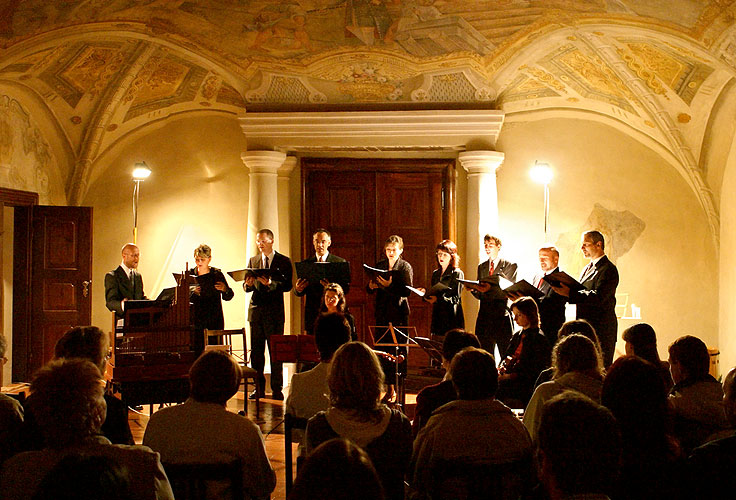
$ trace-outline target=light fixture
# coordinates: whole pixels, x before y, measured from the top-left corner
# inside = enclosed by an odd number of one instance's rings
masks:
[[[137,232],[138,227],[137,223],[138,215],[138,204],[140,188],[140,183],[144,180],[149,177],[152,171],[143,160],[135,163],[132,175],[134,184],[133,199],[133,217],[134,221],[133,238],[133,243],[137,244]]]
[[[531,178],[536,182],[544,185],[544,191],[545,195],[544,204],[544,222],[545,242],[548,242],[549,210],[549,201],[550,197],[549,188],[549,184],[553,177],[553,171],[549,164],[536,161],[530,172]]]

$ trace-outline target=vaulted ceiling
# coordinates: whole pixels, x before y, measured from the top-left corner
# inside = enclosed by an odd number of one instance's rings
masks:
[[[70,152],[67,196],[72,204],[82,199],[95,161],[125,136],[176,114],[199,112],[241,114],[248,110],[288,110],[480,107],[500,109],[509,117],[547,110],[613,121],[662,151],[690,183],[708,214],[718,218],[707,181],[707,163],[702,160],[709,130],[736,73],[736,0],[253,0],[7,0],[0,7],[0,84],[34,98],[54,120]]]

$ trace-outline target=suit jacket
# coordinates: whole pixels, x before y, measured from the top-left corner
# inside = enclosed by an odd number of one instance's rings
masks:
[[[584,288],[574,293],[570,292],[569,302],[577,305],[577,318],[589,321],[593,326],[600,337],[612,333],[616,336],[617,320],[615,312],[616,299],[615,294],[619,280],[619,276],[616,266],[604,255],[594,267],[593,272],[588,274],[585,280],[581,282]]]
[[[541,325],[541,329],[547,338],[552,347],[556,342],[557,335],[560,328],[565,321],[565,310],[566,298],[556,293],[546,281],[542,281],[541,285],[536,285],[545,274],[540,274],[534,277],[534,285],[545,295],[536,300],[539,310]],[[556,267],[552,272],[558,272],[560,267]]]
[[[122,266],[118,266],[115,270],[108,272],[105,276],[105,289],[106,305],[109,310],[115,312],[117,318],[123,318],[124,312],[121,303],[123,299],[136,300],[146,299],[143,289],[143,284],[141,275],[137,271],[134,275],[134,283],[131,282]]]
[[[484,331],[490,325],[501,320],[508,315],[506,300],[493,299],[491,291],[485,293],[481,293],[475,290],[471,290],[472,295],[481,301],[476,324],[476,331]],[[513,263],[501,258],[493,273],[494,276],[500,276],[514,283],[517,281],[517,264]],[[483,278],[489,276],[490,262],[486,260],[478,266],[477,275],[478,280]]]
[[[319,282],[315,283],[310,282],[308,286],[300,293],[295,290],[295,294],[300,297],[306,296],[304,312],[304,328],[308,334],[312,334],[315,321],[318,315],[321,304],[324,288]],[[346,260],[329,252],[326,262],[345,262]],[[338,282],[343,289],[346,296],[349,290],[350,280],[348,275],[348,282]],[[304,260],[304,262],[317,262],[316,255]]]
[[[274,321],[283,323],[285,319],[283,294],[289,292],[293,287],[292,279],[293,273],[291,259],[275,251],[273,261],[269,264],[271,269],[278,270],[281,276],[273,275],[270,286],[265,286],[257,280],[252,287],[244,286],[245,292],[253,292],[248,311],[248,321],[254,322],[259,321]],[[248,268],[262,268],[263,264],[261,254],[250,258]]]

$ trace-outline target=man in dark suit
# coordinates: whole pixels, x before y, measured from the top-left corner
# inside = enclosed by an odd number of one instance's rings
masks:
[[[141,275],[137,271],[140,253],[138,247],[132,243],[128,243],[122,247],[122,262],[116,269],[107,273],[105,277],[105,289],[106,305],[109,310],[115,312],[116,318],[121,319],[124,315],[125,301],[130,300],[140,300],[146,298],[144,293]]]
[[[481,301],[475,327],[475,332],[480,342],[482,348],[493,354],[496,344],[502,360],[512,335],[512,322],[507,306],[507,298],[503,296],[498,284],[491,284],[483,281],[478,286],[469,286],[474,297]],[[517,281],[517,264],[498,257],[502,244],[498,237],[486,234],[484,238],[484,247],[489,259],[478,266],[477,281],[492,276],[502,277],[513,283]]]
[[[301,278],[297,280],[295,287],[295,294],[299,297],[306,296],[304,311],[304,329],[308,334],[312,334],[315,321],[319,313],[324,287],[330,283],[324,279],[319,282],[310,282]],[[315,249],[315,256],[308,258],[303,262],[344,262],[346,260],[329,252],[329,248],[331,244],[331,235],[326,229],[318,228],[313,235],[313,245]],[[350,278],[349,273],[345,282],[338,282],[346,295],[349,290]]]
[[[246,292],[253,292],[248,311],[248,320],[250,324],[251,342],[251,356],[252,366],[258,373],[258,385],[249,398],[265,397],[265,378],[264,374],[266,345],[271,335],[282,335],[284,331],[285,314],[283,294],[289,292],[292,287],[292,264],[289,258],[273,250],[274,234],[270,229],[261,229],[257,234],[257,243],[260,253],[249,260],[248,268],[255,269],[269,268],[273,271],[270,277],[261,276],[256,279],[252,276],[245,279],[243,286]],[[282,392],[283,382],[282,363],[273,362],[273,354],[269,345],[272,398],[278,400],[285,399]]]
[[[547,246],[539,249],[539,256],[540,266],[542,273],[535,276],[533,284],[545,295],[536,300],[539,309],[540,321],[540,326],[551,347],[556,343],[558,331],[565,321],[565,308],[566,298],[555,292],[547,282],[543,280],[544,276],[559,271],[558,263],[559,261],[559,251],[553,246]]]
[[[593,326],[600,340],[605,366],[610,366],[612,362],[617,338],[617,318],[615,312],[616,299],[615,294],[619,280],[619,276],[616,266],[606,257],[604,249],[605,245],[603,235],[597,231],[588,231],[582,234],[581,250],[584,256],[591,261],[584,269],[579,280],[584,288],[574,292],[565,285],[553,288],[558,294],[568,297],[569,302],[577,305],[577,319],[585,319]]]

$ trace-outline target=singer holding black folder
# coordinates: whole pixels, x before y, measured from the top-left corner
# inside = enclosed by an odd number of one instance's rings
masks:
[[[306,296],[304,311],[304,331],[308,334],[313,334],[314,323],[319,313],[320,306],[321,306],[324,287],[331,282],[325,278],[318,281],[311,281],[300,277],[295,284],[294,291],[298,297]],[[305,263],[328,263],[347,262],[342,258],[337,256],[329,252],[329,248],[331,244],[331,234],[325,229],[319,228],[313,234],[313,244],[315,251],[315,255],[304,260]],[[350,278],[349,269],[347,275],[340,280],[335,281],[342,287],[345,294],[349,292]]]
[[[464,273],[459,267],[460,258],[457,252],[457,247],[453,241],[445,239],[436,246],[436,256],[438,268],[433,271],[431,282],[432,287],[440,282],[449,287],[436,295],[425,296],[425,300],[433,304],[430,332],[435,335],[444,336],[447,331],[457,328],[464,328],[465,324],[461,297],[462,285],[457,279],[464,279]]]
[[[386,279],[378,274],[368,282],[367,289],[368,294],[375,294],[375,326],[386,327],[390,324],[397,328],[408,326],[410,309],[408,299],[411,292],[406,286],[413,286],[413,271],[411,265],[401,258],[404,246],[402,237],[396,235],[390,235],[384,243],[384,251],[386,258],[378,261],[375,268],[390,271],[390,276]],[[380,359],[387,385],[387,393],[383,400],[390,401],[394,394],[394,388],[391,382],[395,380],[396,364],[382,357]],[[392,347],[377,347],[375,348],[396,355],[396,350]],[[406,360],[400,366],[401,372],[406,373]],[[406,348],[400,348],[399,353],[406,357]],[[404,343],[405,339],[401,339],[400,343]]]
[[[189,274],[196,278],[196,286],[191,290],[190,299],[193,305],[193,313],[195,329],[200,332],[205,329],[216,330],[224,328],[224,319],[221,300],[229,301],[233,298],[234,292],[229,286],[221,270],[210,266],[211,256],[211,248],[207,245],[201,244],[194,251],[194,255],[196,267],[189,270]],[[216,343],[216,338],[211,338],[210,342]]]
[[[265,228],[258,231],[256,242],[260,254],[249,258],[248,269],[271,269],[271,274],[257,277],[246,275],[243,285],[245,292],[252,292],[248,312],[251,340],[251,366],[257,371],[258,387],[250,394],[249,399],[265,397],[265,350],[271,335],[283,335],[285,318],[284,295],[292,289],[292,264],[290,259],[274,250],[274,233],[269,229]],[[269,354],[271,363],[271,379],[272,399],[283,400],[283,378],[282,363],[275,362],[269,345]]]

